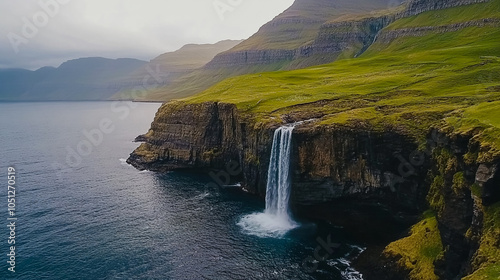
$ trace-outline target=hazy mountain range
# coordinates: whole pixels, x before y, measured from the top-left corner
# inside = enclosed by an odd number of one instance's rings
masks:
[[[187,45],[176,51],[163,54],[148,62],[129,58],[111,59],[96,57],[75,59],[66,62],[57,67],[44,67],[34,71],[23,69],[0,69],[0,101],[68,101],[109,100],[114,94],[117,99],[130,98],[131,93],[142,93],[147,89],[168,85],[174,78],[201,67],[212,59],[216,54],[229,49],[242,41],[227,40],[214,44],[197,45],[193,44]]]

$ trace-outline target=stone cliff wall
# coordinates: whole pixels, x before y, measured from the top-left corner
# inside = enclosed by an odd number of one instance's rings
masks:
[[[244,177],[244,185],[247,190],[256,194],[265,195],[265,185],[270,151],[273,131],[268,129],[256,128],[240,119],[236,108],[233,104],[218,103],[188,104],[180,102],[170,102],[160,108],[148,133],[139,137],[143,144],[131,154],[127,162],[139,169],[163,172],[182,169],[195,169],[201,171],[205,171],[209,169],[224,170],[229,162],[238,162],[244,171],[239,177]]]
[[[437,26],[418,27],[412,28],[405,28],[393,30],[383,30],[380,34],[377,39],[382,42],[389,42],[398,38],[405,37],[417,37],[424,36],[430,34],[435,34],[459,31],[459,30],[470,27],[485,27],[487,26],[496,27],[500,26],[500,21],[497,19],[490,19],[486,18],[488,19],[483,19],[453,24]]]
[[[356,128],[344,127],[316,127],[312,122],[296,127],[293,140],[293,158],[294,156],[292,203],[296,205],[313,205],[348,196],[363,198],[379,198],[389,195],[393,196],[397,204],[416,210],[421,204],[423,180],[409,180],[404,188],[400,188],[397,176],[400,172],[401,158],[409,158],[408,147],[417,148],[413,140],[407,136],[389,132],[372,133],[365,127]],[[242,180],[243,187],[250,192],[264,197],[273,135],[279,124],[269,125],[256,124],[239,117],[236,107],[230,104],[218,103],[188,104],[180,102],[173,102],[165,105],[159,110],[149,132],[140,138],[145,141],[129,158],[128,162],[137,168],[163,172],[171,170],[186,169],[202,170],[212,168],[223,170],[229,161],[237,161],[243,169]],[[414,175],[418,175],[421,171],[417,170]]]
[[[216,69],[226,67],[238,67],[252,65],[267,65],[275,63],[279,66],[287,62],[291,64],[287,68],[292,69],[332,62],[342,53],[347,51],[354,54],[360,54],[372,44],[380,30],[387,26],[393,18],[388,16],[367,18],[359,21],[344,21],[340,22],[323,24],[313,42],[293,50],[285,49],[275,49],[232,51],[225,52],[218,55],[204,67],[207,69]]]
[[[304,126],[296,129],[294,136],[294,158],[296,162],[294,168],[292,202],[302,205],[313,204],[349,197],[357,199],[365,199],[374,198],[382,200],[390,200],[392,205],[397,205],[403,208],[418,210],[424,204],[426,188],[424,179],[426,170],[424,163],[409,170],[405,166],[410,159],[410,154],[418,150],[414,140],[406,135],[387,131],[372,132],[369,127],[360,126],[355,128],[342,126],[326,127]]]
[[[128,162],[139,169],[146,169],[160,172],[164,171],[187,168],[222,168],[225,162],[233,160],[240,162],[241,157],[240,146],[241,131],[239,126],[237,112],[234,106],[227,104],[210,103],[189,105],[173,102],[162,106],[157,114],[149,132],[142,137],[145,142],[131,155]]]
[[[252,50],[232,52],[223,53],[216,56],[212,61],[207,64],[204,68],[209,69],[215,69],[227,67],[235,67],[249,65],[254,65],[271,64],[279,62],[288,61],[294,59],[295,55],[295,51],[282,49],[283,50]]]

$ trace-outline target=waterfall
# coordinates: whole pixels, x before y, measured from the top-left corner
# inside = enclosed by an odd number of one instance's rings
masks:
[[[288,218],[289,214],[288,206],[290,194],[290,178],[289,174],[290,170],[290,163],[291,143],[294,126],[287,126],[279,128],[275,131],[271,153],[266,192],[266,211],[267,213]]]
[[[255,213],[242,217],[238,224],[243,228],[244,232],[261,237],[282,237],[290,230],[299,225],[290,217],[289,208],[289,201],[291,189],[290,172],[290,160],[292,139],[292,135],[295,125],[288,125],[279,128],[275,131],[273,141],[271,153],[266,192],[266,210],[262,213]]]

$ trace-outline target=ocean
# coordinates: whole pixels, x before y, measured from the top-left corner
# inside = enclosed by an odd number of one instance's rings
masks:
[[[300,225],[281,237],[263,237],[246,232],[238,223],[246,215],[262,212],[265,207],[265,201],[237,189],[214,190],[206,187],[211,181],[210,177],[194,173],[176,172],[161,174],[145,171],[141,172],[126,164],[127,156],[140,144],[132,142],[135,137],[147,131],[160,104],[120,102],[50,102],[44,103],[0,103],[1,142],[0,167],[3,180],[0,204],[0,220],[5,224],[0,232],[0,279],[194,279],[363,279],[352,267],[349,261],[363,250],[342,229],[323,222],[297,221]],[[326,259],[320,262],[314,259],[317,247]],[[336,244],[335,249],[321,248],[329,239]],[[8,183],[9,167],[16,178]]]

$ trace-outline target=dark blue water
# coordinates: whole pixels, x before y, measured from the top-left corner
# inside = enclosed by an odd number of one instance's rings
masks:
[[[302,226],[290,232],[283,238],[262,238],[245,234],[237,224],[242,216],[255,212],[262,212],[265,206],[263,201],[238,190],[224,190],[216,192],[205,187],[211,178],[185,173],[158,174],[138,171],[123,162],[138,144],[131,142],[138,135],[147,131],[159,104],[90,102],[86,103],[0,103],[0,150],[2,182],[0,205],[0,279],[272,279],[360,279],[349,266],[348,259],[359,252],[342,230],[331,226],[302,221]],[[16,169],[16,254],[15,273],[8,271],[8,252],[7,169],[10,165]],[[327,261],[318,263],[318,268],[306,271],[302,265],[305,260],[312,260],[318,237],[326,240],[328,235],[341,245]],[[311,268],[316,262],[308,263]]]

